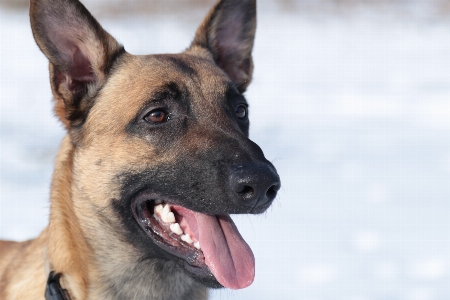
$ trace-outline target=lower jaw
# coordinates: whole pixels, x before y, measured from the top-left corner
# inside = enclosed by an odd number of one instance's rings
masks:
[[[159,225],[157,220],[153,216],[149,209],[148,199],[144,201],[139,201],[133,205],[133,213],[136,220],[152,241],[169,255],[174,256],[174,260],[178,262],[185,271],[192,277],[204,285],[211,288],[222,288],[223,286],[219,283],[217,281],[206,264],[204,256],[202,252],[187,246],[174,239],[170,240],[163,238],[163,233],[160,231],[165,231]]]
[[[183,266],[185,271],[192,277],[203,285],[209,288],[218,289],[223,287],[216,279],[212,273],[210,272],[209,268],[207,269],[195,267],[191,265],[186,262],[184,262]]]

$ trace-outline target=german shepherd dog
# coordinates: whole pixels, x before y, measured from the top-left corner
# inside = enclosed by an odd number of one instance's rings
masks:
[[[76,299],[207,299],[209,288],[242,289],[254,281],[255,269],[254,256],[231,219],[230,214],[261,214],[271,205],[280,187],[280,179],[273,165],[267,160],[259,147],[249,139],[248,104],[243,95],[251,80],[253,68],[252,53],[256,26],[256,0],[221,0],[210,11],[198,29],[191,45],[181,54],[135,56],[128,53],[96,20],[78,0],[31,0],[30,13],[32,31],[37,44],[49,61],[50,80],[54,101],[55,113],[67,130],[56,159],[50,194],[51,202],[49,225],[38,238],[21,243],[0,241],[0,299]]]

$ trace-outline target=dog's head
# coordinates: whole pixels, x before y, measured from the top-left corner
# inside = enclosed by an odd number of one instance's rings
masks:
[[[256,24],[256,0],[222,0],[213,8],[199,28],[190,47],[181,54],[136,56],[130,54],[110,36],[77,0],[32,0],[30,14],[34,36],[40,48],[50,61],[50,80],[55,100],[55,112],[67,129],[73,148],[73,161],[71,189],[74,213],[80,221],[81,230],[95,253],[99,268],[106,272],[125,272],[124,264],[136,274],[145,274],[146,262],[157,261],[173,263],[195,279],[210,287],[242,288],[251,284],[254,277],[254,257],[249,247],[241,237],[229,215],[247,213],[258,214],[264,212],[272,203],[280,187],[280,180],[273,165],[266,160],[260,148],[248,138],[249,124],[247,102],[243,94],[251,80],[253,68],[252,53]]]

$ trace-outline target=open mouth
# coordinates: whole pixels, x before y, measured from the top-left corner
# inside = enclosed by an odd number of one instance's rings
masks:
[[[181,206],[157,200],[142,198],[134,202],[133,209],[134,217],[150,238],[162,249],[184,261],[184,267],[190,272],[202,277],[214,277],[223,286],[232,289],[239,289],[247,287],[253,282],[255,273],[255,263],[253,254],[250,248],[243,239],[229,215],[209,215],[193,211]]]

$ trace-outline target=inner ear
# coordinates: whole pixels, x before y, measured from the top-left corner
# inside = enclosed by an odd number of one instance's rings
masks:
[[[81,49],[76,49],[76,50],[73,56],[73,65],[71,69],[70,75],[73,79],[73,80],[86,82],[95,81],[95,76],[93,71],[93,67],[91,63],[88,59],[80,50]]]
[[[125,52],[124,48],[111,36],[107,33],[83,5],[77,0],[32,0],[30,4],[30,18],[34,37],[39,47],[50,61],[51,84],[56,103],[55,110],[60,119],[68,128],[82,124],[89,109],[93,104],[93,97],[105,82],[112,65],[119,55]],[[62,107],[66,113],[62,115]]]
[[[98,81],[93,71],[93,67],[91,63],[88,59],[85,54],[82,53],[80,49],[76,48],[70,61],[70,64],[67,71],[63,73],[58,67],[54,67],[53,85],[60,88],[58,90],[65,89],[74,95],[74,97],[82,97],[87,91],[87,85]]]
[[[188,51],[198,46],[208,49],[211,52],[216,63],[230,78],[235,84],[240,92],[244,92],[250,83],[252,78],[253,68],[252,51],[254,42],[256,27],[256,0],[223,0],[218,2],[214,8],[209,13],[197,31],[195,38]]]

